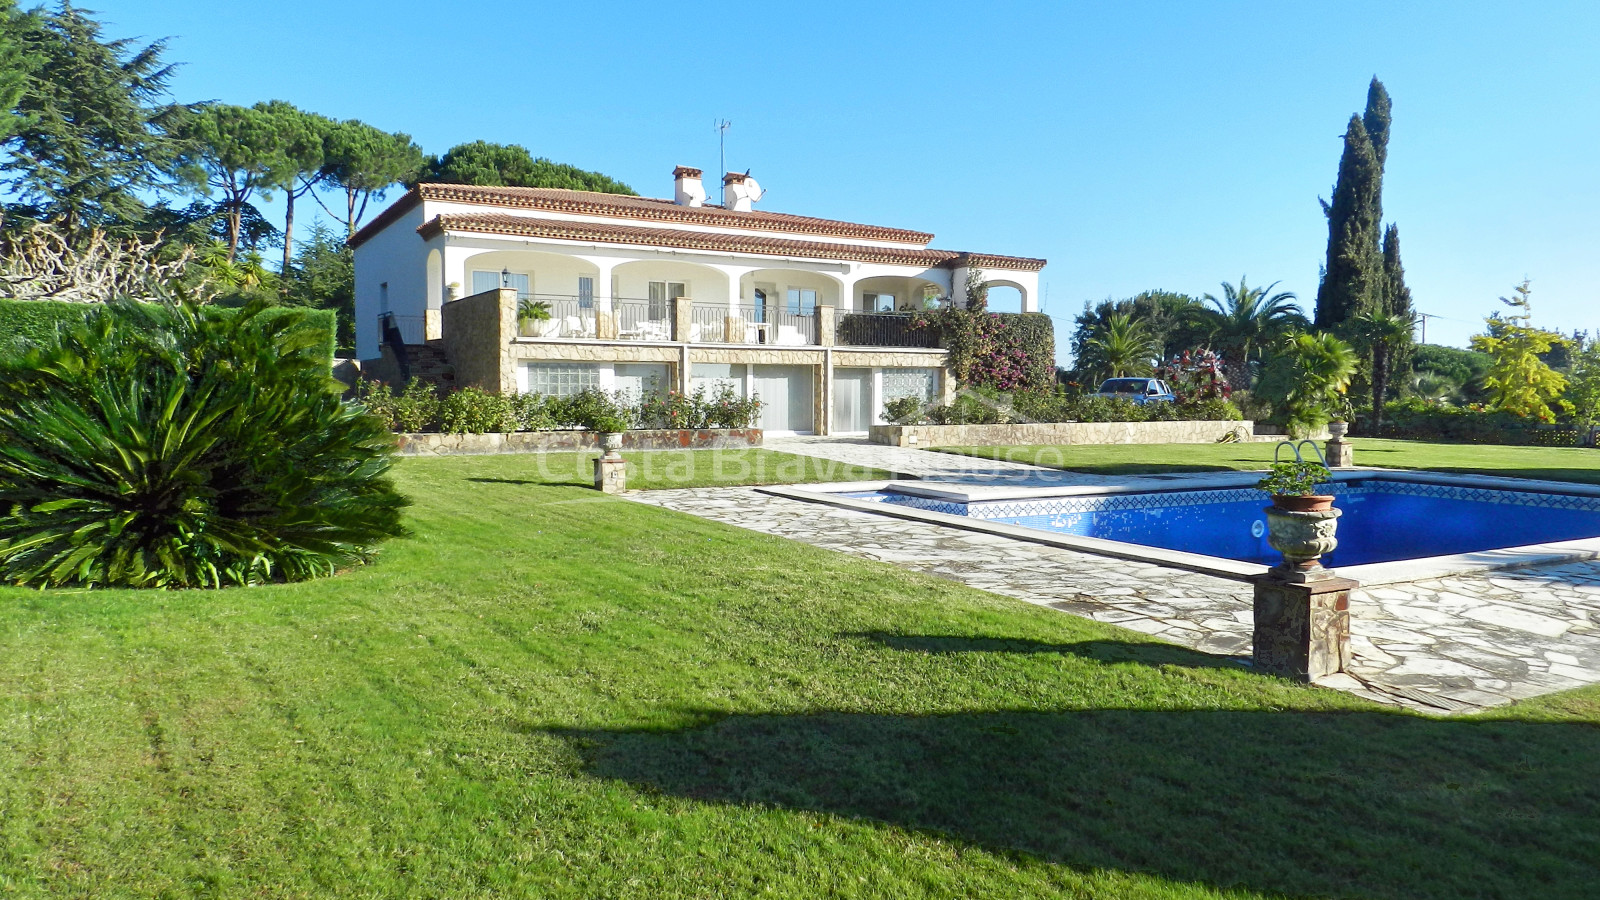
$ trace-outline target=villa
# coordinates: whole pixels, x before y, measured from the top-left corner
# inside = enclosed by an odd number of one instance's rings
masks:
[[[357,348],[365,369],[402,379],[429,366],[448,366],[457,384],[504,392],[572,393],[590,387],[611,391],[732,389],[764,401],[760,424],[768,433],[851,434],[881,423],[884,403],[907,395],[948,402],[955,389],[933,335],[910,326],[913,311],[961,297],[970,271],[980,269],[988,284],[1016,288],[1023,312],[1036,311],[1041,259],[933,249],[929,233],[753,209],[762,191],[748,175],[725,174],[725,205],[708,204],[701,170],[679,166],[672,200],[558,189],[419,183],[353,235]],[[549,317],[519,320],[518,310],[532,304]]]

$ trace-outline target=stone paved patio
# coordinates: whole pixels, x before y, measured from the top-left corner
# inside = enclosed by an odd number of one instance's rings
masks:
[[[1106,622],[1248,664],[1252,630],[1251,589],[1241,582],[942,526],[767,495],[751,487],[630,492],[631,499],[959,581],[976,588]],[[1318,682],[1381,702],[1437,713],[1473,710],[1600,681],[1600,563],[1577,563],[1391,585],[1357,591],[1352,598],[1352,671]],[[771,441],[772,447],[939,480],[974,477],[1037,478],[1034,467],[852,441]],[[1098,483],[1107,479],[1070,476],[1047,484]]]

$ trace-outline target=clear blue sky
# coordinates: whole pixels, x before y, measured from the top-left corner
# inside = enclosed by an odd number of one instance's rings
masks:
[[[769,192],[761,208],[935,231],[939,247],[1047,257],[1048,307],[1062,334],[1084,302],[1156,288],[1201,294],[1245,274],[1314,300],[1327,229],[1316,199],[1331,191],[1345,120],[1363,104],[1368,78],[1377,73],[1395,99],[1384,212],[1400,226],[1407,275],[1420,310],[1445,317],[1429,323],[1429,341],[1461,345],[1523,276],[1533,279],[1536,321],[1548,327],[1600,330],[1600,3],[1259,3],[1225,2],[802,4],[534,3],[496,0],[277,0],[267,5],[194,0],[94,0],[112,35],[171,36],[178,99],[248,103],[271,98],[409,133],[430,153],[473,139],[522,143],[538,154],[618,177],[645,195],[670,196],[673,165],[717,166],[713,119],[730,118],[728,167],[751,170]]]

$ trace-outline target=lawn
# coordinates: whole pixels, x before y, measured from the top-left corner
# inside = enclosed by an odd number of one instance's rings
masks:
[[[886,480],[896,477],[891,472],[815,457],[756,448],[724,450],[626,452],[628,487],[634,490],[703,487],[730,484],[750,485],[843,482],[866,480]],[[593,486],[592,463],[598,452],[527,454],[513,459],[505,457],[479,457],[474,476],[489,484],[506,481],[500,471],[514,472],[516,483],[564,484]]]
[[[1233,444],[1112,445],[979,447],[940,447],[942,452],[1029,463],[1094,474],[1151,474],[1204,471],[1264,469],[1273,459],[1276,442]],[[1354,440],[1356,465],[1600,483],[1600,450],[1585,448],[1523,447],[1494,445],[1452,444],[1360,438]]]
[[[1282,897],[1591,896],[1600,837],[1600,691],[1581,691],[1472,718],[1435,720],[1373,707],[1346,695],[1250,674],[1230,662],[941,580],[599,494],[532,457],[409,459],[399,467],[414,536],[386,547],[378,564],[326,582],[214,592],[0,591],[0,895],[101,897]]]

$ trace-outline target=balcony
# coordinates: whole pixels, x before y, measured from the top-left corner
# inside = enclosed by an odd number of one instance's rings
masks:
[[[518,296],[519,309],[526,303],[540,304],[550,316],[542,320],[519,320],[519,336],[537,338],[660,341],[673,340],[672,303],[661,301],[618,299],[607,300],[567,295],[530,294]]]
[[[840,309],[836,311],[835,340],[836,345],[853,346],[918,348],[935,348],[939,346],[937,334],[930,329],[913,328],[913,313],[867,312]]]
[[[782,346],[813,346],[818,344],[817,315],[792,313],[767,307],[721,303],[692,303],[689,319],[689,341],[697,343],[762,344]]]

